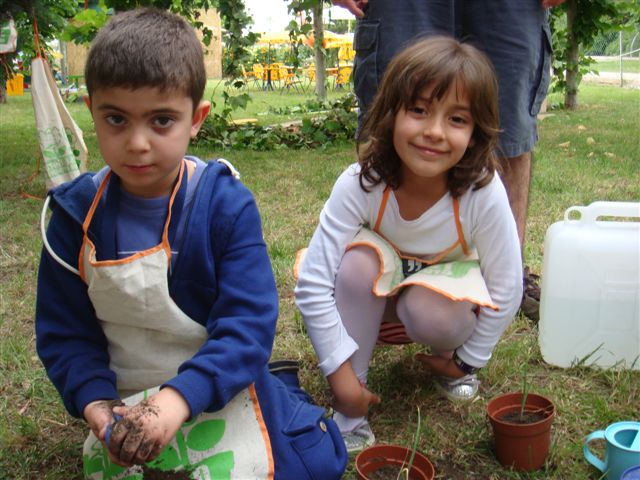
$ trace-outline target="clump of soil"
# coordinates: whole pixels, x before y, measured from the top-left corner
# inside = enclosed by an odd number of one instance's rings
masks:
[[[524,411],[521,416],[520,410],[516,410],[507,413],[499,418],[502,421],[515,424],[529,424],[538,422],[544,420],[547,416],[546,412],[541,410],[533,411]]]
[[[163,471],[159,469],[143,466],[143,480],[192,480],[192,478],[189,471],[184,470],[182,471]]]
[[[400,469],[398,466],[388,465],[389,466],[384,466],[366,475],[369,480],[387,480],[399,478],[398,477]]]

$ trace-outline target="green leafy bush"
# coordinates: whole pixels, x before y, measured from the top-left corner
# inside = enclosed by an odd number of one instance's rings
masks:
[[[350,141],[354,139],[357,126],[356,99],[354,95],[349,94],[327,105],[307,102],[307,106],[300,106],[300,111],[317,111],[321,109],[328,109],[327,113],[314,118],[306,118],[302,120],[301,124],[264,126],[255,124],[246,124],[238,125],[234,124],[228,115],[213,115],[207,118],[193,144],[210,147],[217,150],[246,149],[261,151],[289,149],[322,148],[343,141]]]

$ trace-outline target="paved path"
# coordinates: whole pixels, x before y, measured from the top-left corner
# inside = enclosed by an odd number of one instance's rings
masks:
[[[599,72],[599,74],[586,74],[583,78],[583,82],[593,83],[597,83],[620,86],[620,72]],[[635,88],[640,88],[640,73],[623,72],[623,86]]]

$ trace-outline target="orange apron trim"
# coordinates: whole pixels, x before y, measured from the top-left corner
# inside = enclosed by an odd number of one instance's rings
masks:
[[[84,261],[84,246],[89,245],[89,257],[91,265],[98,266],[106,266],[123,265],[137,260],[141,258],[156,253],[159,249],[164,249],[170,266],[172,254],[168,239],[168,233],[172,212],[172,207],[182,181],[186,161],[182,161],[178,175],[178,180],[172,191],[169,201],[167,217],[164,224],[161,243],[149,249],[134,254],[123,259],[119,259],[98,261],[94,260],[96,249],[94,244],[88,236],[88,229],[113,172],[110,170],[102,181],[95,196],[83,223],[83,244],[80,250],[78,263],[80,275],[83,281],[87,282],[85,275]]]
[[[463,233],[459,217],[459,206],[457,197],[452,199],[456,229],[458,237],[457,241],[430,260],[426,260],[422,258],[403,254],[380,230],[380,226],[383,218],[391,191],[390,187],[386,187],[383,194],[379,207],[378,213],[373,231],[390,244],[400,258],[412,260],[429,265],[433,265],[439,263],[460,244],[466,256],[469,253]]]
[[[261,410],[259,402],[255,388],[255,384],[251,384],[248,388],[254,407],[255,414],[260,426],[260,429],[263,437],[268,458],[268,479],[274,479],[274,466],[273,453],[269,435]]]

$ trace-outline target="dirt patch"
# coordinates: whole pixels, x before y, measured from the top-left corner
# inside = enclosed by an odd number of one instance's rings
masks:
[[[471,472],[469,466],[456,465],[456,464],[447,458],[444,458],[439,460],[435,466],[436,474],[435,479],[440,480],[489,480],[493,478],[486,474],[475,472]]]

